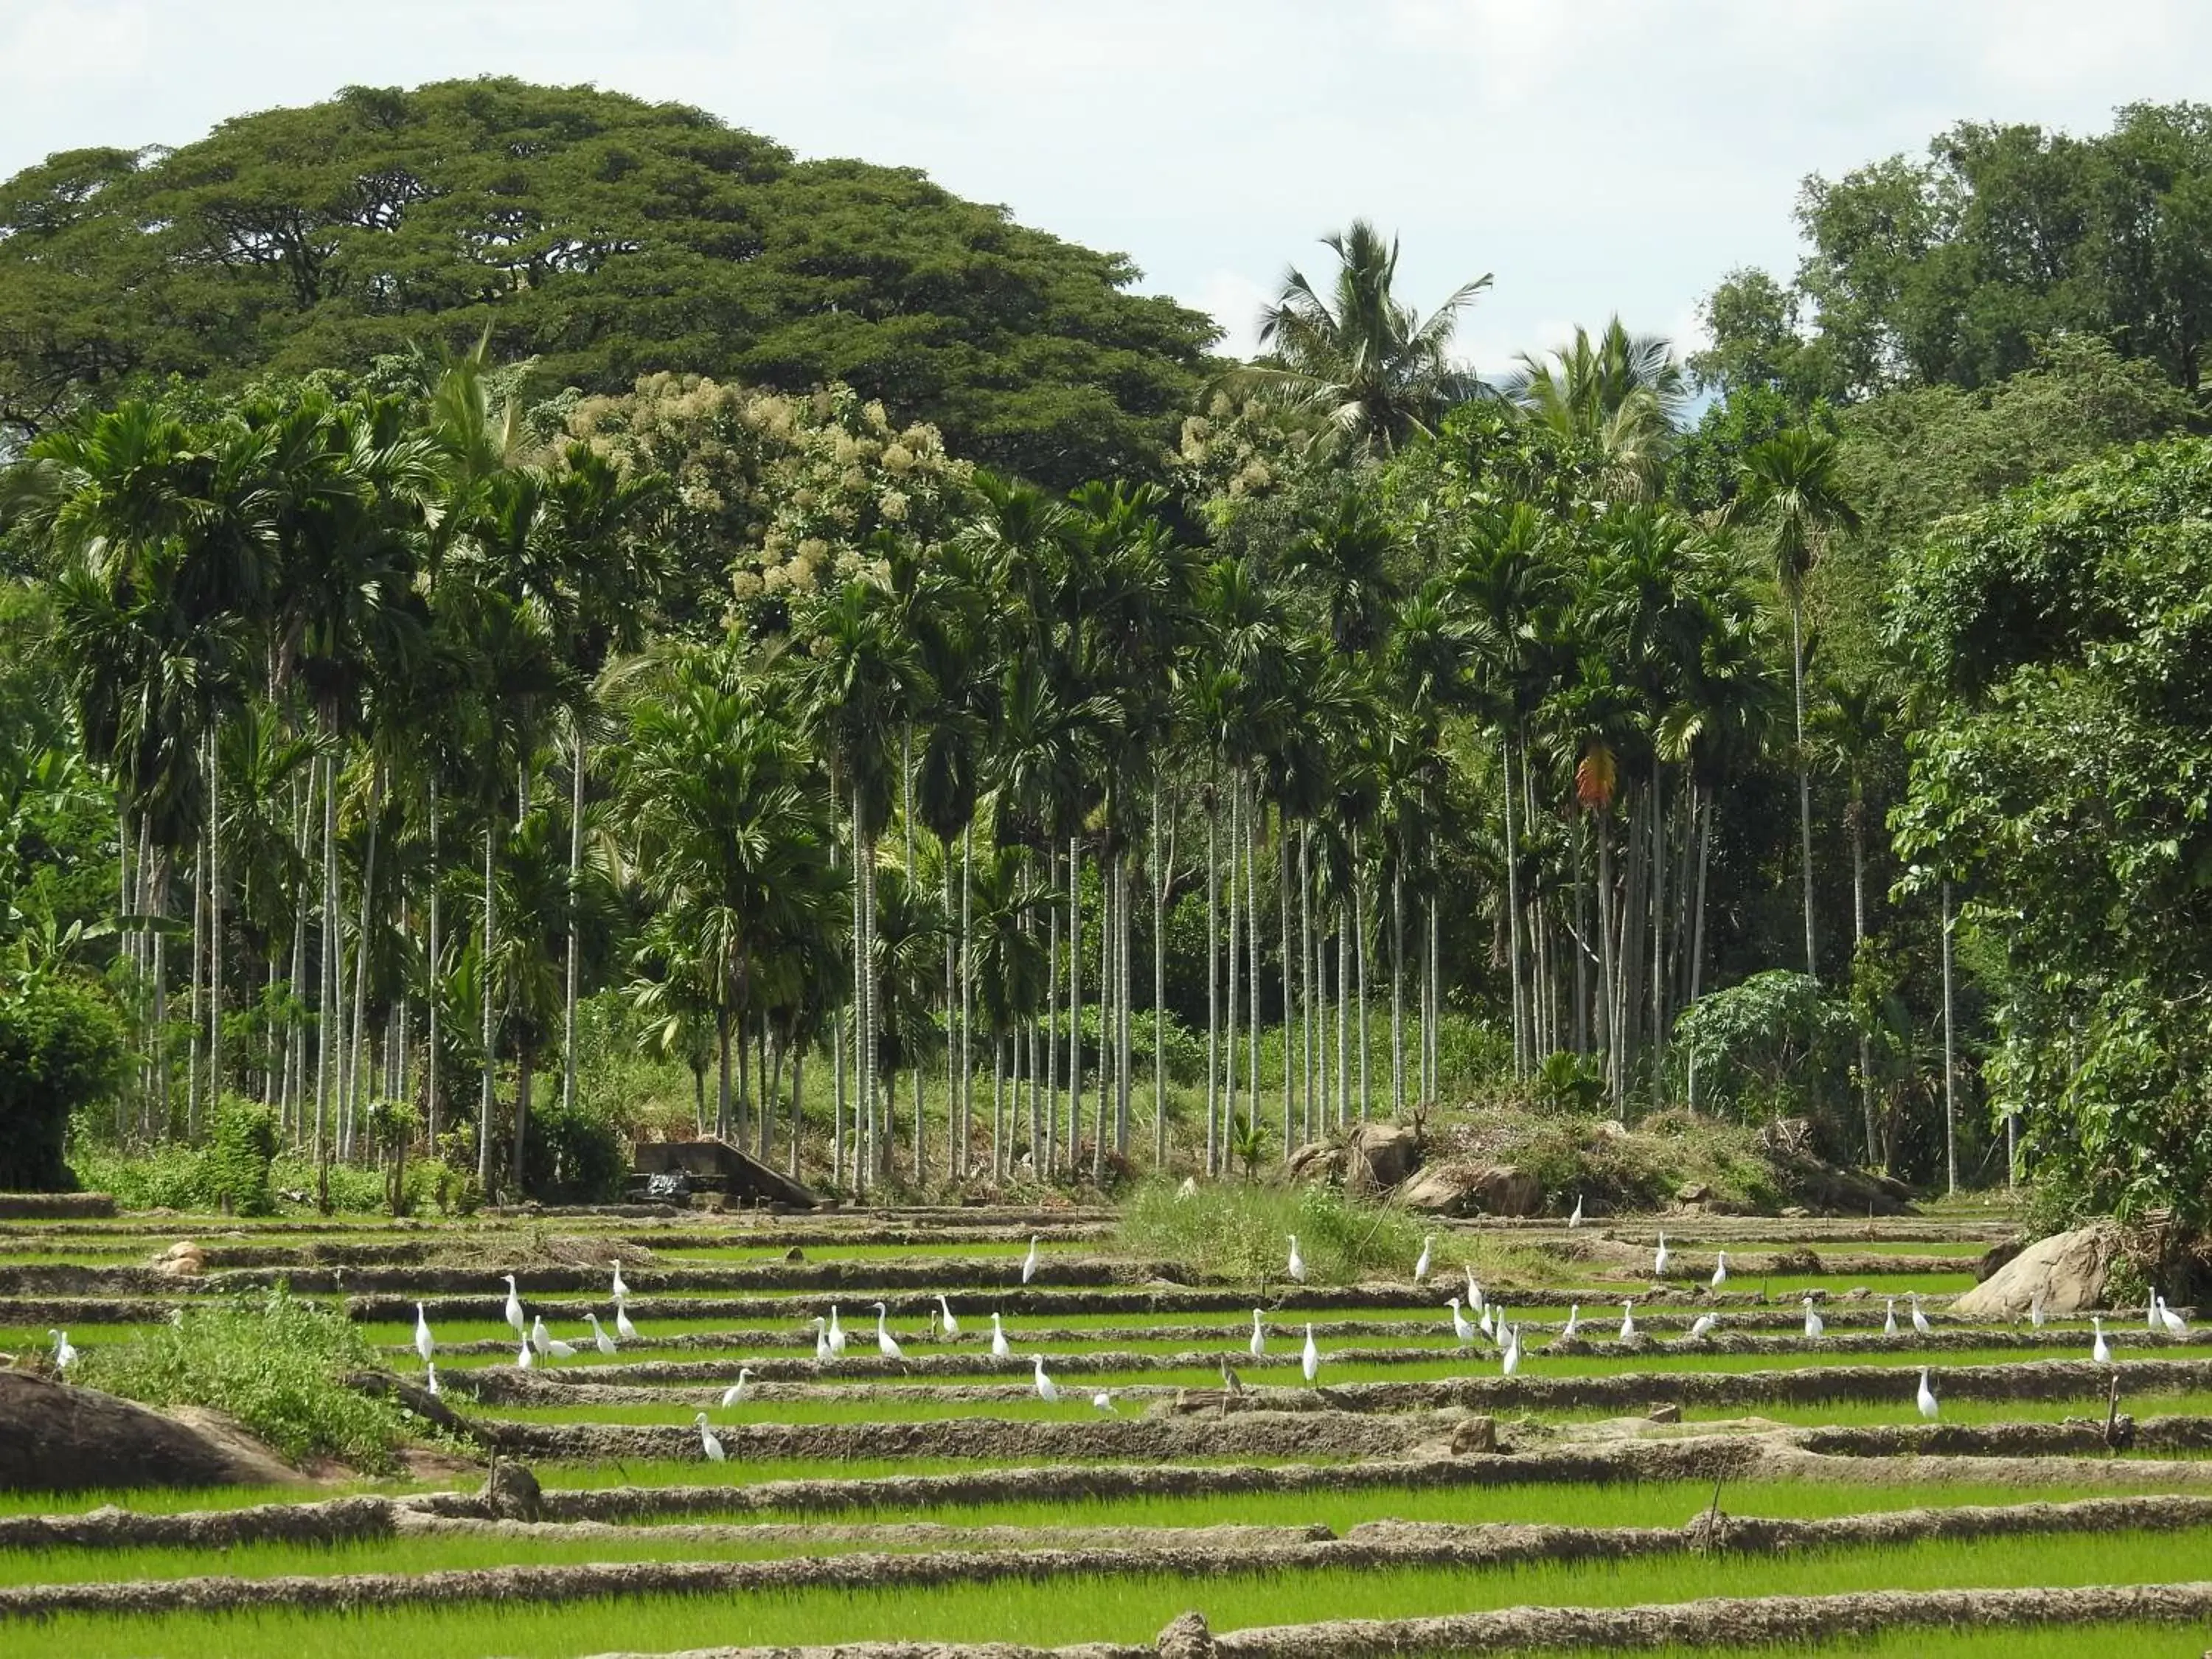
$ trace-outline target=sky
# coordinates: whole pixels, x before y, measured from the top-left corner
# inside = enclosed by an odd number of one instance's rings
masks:
[[[1911,150],[1959,119],[2024,121],[2089,133],[2120,103],[2206,96],[2212,87],[2212,3],[2197,0],[0,0],[0,176],[64,148],[188,143],[228,116],[324,99],[347,84],[398,85],[493,73],[698,105],[798,152],[918,167],[959,195],[1006,205],[1019,221],[1134,259],[1146,292],[1166,292],[1217,317],[1231,349],[1249,350],[1257,310],[1293,263],[1318,276],[1332,263],[1316,239],[1360,216],[1401,238],[1400,293],[1424,310],[1472,276],[1494,278],[1461,325],[1461,353],[1486,373],[1611,316],[1695,347],[1698,300],[1729,269],[1755,264],[1786,275],[1799,256],[1791,210],[1802,179]]]

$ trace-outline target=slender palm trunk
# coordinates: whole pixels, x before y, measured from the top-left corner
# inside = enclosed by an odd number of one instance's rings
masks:
[[[1667,1044],[1667,1009],[1664,963],[1666,904],[1665,881],[1668,860],[1665,839],[1666,814],[1662,767],[1656,754],[1652,759],[1650,816],[1650,982],[1649,989],[1652,1063],[1650,1074],[1653,1104],[1665,1105],[1665,1054]]]
[[[1394,1116],[1402,1116],[1405,1108],[1403,980],[1404,976],[1404,921],[1401,873],[1394,870],[1391,883],[1392,923],[1391,1012],[1392,1103]]]
[[[806,1043],[793,1040],[791,1057],[793,1088],[787,1152],[787,1172],[794,1180],[799,1177],[800,1170],[800,1147],[803,1130],[804,1065],[806,1050]]]
[[[205,1012],[203,993],[206,936],[205,902],[207,860],[204,825],[195,839],[192,882],[193,927],[189,992],[190,1036],[188,1043],[186,1141],[197,1142],[200,1112],[203,1048]]]
[[[974,1065],[972,1046],[974,989],[973,935],[973,823],[963,829],[961,864],[960,926],[960,1048],[958,1059],[960,1083],[959,1130],[957,1155],[959,1175],[968,1173]]]
[[[222,1060],[224,884],[221,841],[222,811],[220,785],[220,719],[211,726],[208,738],[208,902],[210,917],[208,1052],[209,1100],[210,1109],[220,1108],[223,1082]]]
[[[869,1097],[866,994],[867,941],[865,911],[865,879],[862,864],[860,789],[856,780],[851,805],[849,844],[852,857],[854,981],[852,997],[853,1079],[855,1095],[853,1127],[855,1146],[853,1176],[855,1192],[866,1192],[870,1171],[864,1156],[864,1141],[860,1125],[869,1111]]]
[[[1853,872],[1854,958],[1865,941],[1864,802],[1855,792],[1850,813]],[[1866,1157],[1869,1167],[1878,1159],[1875,1094],[1872,1075],[1870,1034],[1863,1023],[1857,1042]]]
[[[441,1129],[440,1086],[442,941],[441,938],[440,823],[438,792],[434,778],[429,786],[428,908],[428,933],[425,989],[428,1009],[425,1068],[426,1119],[429,1142],[434,1150]]]
[[[565,970],[562,1057],[562,1106],[564,1114],[573,1111],[577,1103],[577,1027],[580,981],[580,915],[582,830],[586,762],[586,740],[580,716],[574,733]]]
[[[1942,884],[1942,965],[1943,1004],[1944,1091],[1947,1194],[1955,1197],[1958,1183],[1955,1085],[1956,1076],[1954,1017],[1954,988],[1953,945],[1954,918],[1951,883],[1947,879]]]
[[[1046,1179],[1055,1166],[1059,1092],[1059,1036],[1058,1033],[1060,921],[1056,899],[1058,879],[1056,849],[1047,844],[1045,880],[1047,893],[1055,896],[1048,918],[1048,967],[1044,1040],[1045,1060],[1043,1111],[1041,1139],[1032,1137],[1037,1177]]]
[[[1125,1161],[1130,1154],[1132,1136],[1133,1058],[1132,1050],[1133,954],[1133,933],[1130,899],[1132,888],[1130,862],[1126,849],[1116,862],[1117,962],[1118,986],[1116,1030],[1117,1063],[1116,1123],[1117,1152]]]
[[[1218,776],[1217,769],[1206,805],[1206,839],[1207,1065],[1205,1165],[1208,1176],[1218,1176],[1222,1168],[1222,1152],[1226,1143],[1220,1097],[1220,920],[1218,902]]]
[[[1260,1095],[1261,966],[1260,926],[1256,884],[1256,860],[1260,805],[1256,789],[1249,775],[1244,781],[1246,807],[1244,817],[1248,963],[1249,1015],[1247,1024],[1248,1066],[1254,1125],[1257,1127]],[[1285,1159],[1291,1149],[1284,1148]]]
[[[1092,1148],[1092,1176],[1095,1182],[1102,1178],[1109,1129],[1109,1104],[1114,1058],[1115,950],[1115,860],[1103,856],[1100,861],[1101,899],[1098,993],[1100,1034],[1097,1104]]]
[[[339,942],[335,833],[335,756],[326,756],[324,760],[322,927],[319,966],[315,1109],[313,1153],[319,1167],[326,1151],[334,1036],[339,1018],[337,992]],[[489,1146],[487,1141],[482,1168],[488,1192]],[[487,842],[487,891],[489,888],[489,849]]]
[[[372,928],[371,911],[378,853],[383,782],[381,763],[373,764],[368,832],[356,922],[351,1024],[346,1056],[342,1156],[351,1159],[356,1155],[360,1097],[360,1072],[366,1015],[367,981]]]
[[[1805,675],[1802,641],[1802,593],[1793,585],[1791,598],[1794,708],[1801,819],[1801,855],[1803,890],[1804,925],[1808,975],[1817,978],[1818,969],[1815,937],[1809,775],[1805,752]]]
[[[1511,989],[1511,1014],[1516,1076],[1526,1078],[1532,1064],[1534,1042],[1524,989],[1522,963],[1522,921],[1518,879],[1518,845],[1514,815],[1513,751],[1510,737],[1501,732],[1502,769],[1509,927],[1509,965]]]
[[[1294,986],[1296,966],[1291,950],[1291,861],[1287,823],[1279,808],[1276,828],[1280,983],[1280,1020],[1285,1158],[1288,1158],[1293,1145],[1291,1132],[1296,1082],[1292,1051],[1292,1018],[1295,1009]]]
[[[1237,1036],[1240,1021],[1239,995],[1241,891],[1237,867],[1243,805],[1241,789],[1233,776],[1231,785],[1229,843],[1225,1041],[1224,1064],[1224,1168],[1228,1161],[1237,1115]]]
[[[1350,1115],[1348,1052],[1350,954],[1352,930],[1340,902],[1336,936],[1337,955],[1335,975],[1335,1049],[1336,1122],[1340,1130],[1347,1126]]]
[[[1369,1016],[1367,926],[1368,915],[1364,866],[1362,859],[1360,830],[1355,827],[1352,836],[1355,975],[1358,1002],[1357,1043],[1358,1054],[1358,1119],[1364,1123],[1371,1115],[1371,1095],[1370,1073],[1370,1046]]]
[[[1310,1142],[1316,1134],[1315,1060],[1315,957],[1316,944],[1311,910],[1310,823],[1302,823],[1298,839],[1299,1002],[1301,1056],[1301,1105],[1303,1137]]]
[[[1083,1074],[1081,964],[1082,961],[1081,853],[1079,838],[1072,835],[1069,838],[1069,1068],[1066,1153],[1071,1175],[1080,1168],[1080,1113],[1083,1091]]]
[[[1440,1094],[1440,1026],[1442,988],[1440,973],[1440,932],[1437,902],[1432,893],[1425,901],[1425,945],[1423,975],[1425,998],[1423,1057],[1424,1064],[1423,1104],[1432,1104]]]
[[[960,1146],[960,1128],[953,1103],[960,1097],[959,1080],[965,1029],[960,1024],[963,1010],[959,994],[958,955],[965,942],[964,927],[957,938],[949,927],[943,941],[943,1000],[946,1032],[944,1070],[947,1105],[948,1170],[956,1177],[964,1173],[965,1159]],[[955,861],[950,843],[940,842],[943,911],[948,919],[958,913],[954,889]]]
[[[488,814],[484,834],[483,878],[483,924],[477,984],[481,1005],[482,1070],[478,1133],[478,1181],[480,1189],[489,1200],[491,1191],[492,1121],[495,1100],[495,994],[492,960],[495,911],[494,855],[496,816]]]
[[[1153,1002],[1152,1038],[1154,1099],[1155,1172],[1167,1170],[1168,1146],[1164,1073],[1164,908],[1170,874],[1162,860],[1160,823],[1160,793],[1156,772],[1152,787],[1152,857],[1148,873],[1152,913]]]
[[[1613,867],[1608,815],[1601,809],[1595,828],[1597,844],[1597,868],[1595,923],[1600,936],[1599,1038],[1604,1064],[1603,1072],[1610,1097],[1617,1104],[1620,1095],[1620,1061],[1617,1014],[1613,989],[1616,981],[1613,924]]]

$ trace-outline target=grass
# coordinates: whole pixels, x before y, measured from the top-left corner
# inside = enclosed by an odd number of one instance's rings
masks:
[[[714,1465],[696,1455],[678,1459],[639,1458],[585,1462],[553,1461],[531,1465],[544,1489],[584,1491],[626,1486],[747,1486],[775,1480],[851,1480],[1015,1469],[1034,1467],[1035,1460],[918,1458],[908,1459],[812,1459],[749,1460],[738,1465]],[[1278,1458],[1224,1455],[1177,1458],[1178,1467],[1280,1467],[1337,1463],[1351,1460],[1317,1455]],[[1110,1459],[1061,1459],[1054,1464],[1086,1463],[1103,1468],[1121,1467]]]
[[[1850,1638],[1849,1646],[1829,1643],[1755,1649],[1669,1646],[1639,1650],[1645,1659],[1823,1659],[1847,1654],[1853,1659],[2077,1659],[2088,1651],[2126,1656],[2128,1659],[2198,1659],[2199,1649],[2212,1650],[2212,1621],[2187,1625],[2117,1624],[2081,1626],[2014,1627],[1977,1631],[1906,1627],[1875,1636]],[[1552,1659],[1619,1659],[1617,1650],[1579,1650],[1557,1651]]]
[[[489,1651],[534,1659],[602,1652],[669,1650],[726,1641],[734,1626],[750,1644],[799,1644],[827,1639],[1058,1644],[1083,1641],[1146,1642],[1181,1611],[1199,1607],[1217,1630],[1341,1618],[1427,1616],[1520,1605],[1630,1605],[1717,1595],[1835,1593],[1851,1589],[2082,1585],[2172,1581],[2212,1555],[2212,1528],[2185,1532],[2002,1538],[1768,1557],[1668,1557],[1613,1563],[1551,1563],[1493,1571],[1373,1570],[1211,1576],[1200,1581],[1153,1573],[911,1589],[829,1587],[744,1595],[629,1599],[585,1603],[373,1607],[339,1614],[268,1609],[244,1614],[61,1615],[39,1626],[37,1650],[97,1659],[160,1653],[167,1659],[239,1659],[313,1652],[320,1659],[472,1659]]]

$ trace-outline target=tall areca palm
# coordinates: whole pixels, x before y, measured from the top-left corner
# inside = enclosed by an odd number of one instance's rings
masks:
[[[1807,753],[1803,600],[1806,579],[1831,535],[1856,529],[1859,520],[1838,476],[1834,435],[1796,427],[1778,434],[1750,449],[1741,462],[1739,489],[1723,511],[1723,522],[1754,525],[1764,532],[1777,576],[1790,608],[1795,730],[1799,789],[1807,974],[1818,976],[1813,876],[1809,757]]]
[[[1355,220],[1346,229],[1322,239],[1339,261],[1334,277],[1320,287],[1295,267],[1287,272],[1279,299],[1262,311],[1258,343],[1272,360],[1239,376],[1265,396],[1326,419],[1341,445],[1360,455],[1386,454],[1431,428],[1450,407],[1480,393],[1479,381],[1451,362],[1449,348],[1461,313],[1492,281],[1488,273],[1462,284],[1425,319],[1395,292],[1399,246],[1365,220]]]
[[[1810,717],[1810,724],[1832,763],[1846,775],[1849,794],[1845,815],[1851,848],[1853,878],[1853,943],[1855,955],[1867,937],[1865,847],[1869,786],[1893,742],[1898,707],[1888,689],[1875,680],[1848,680],[1831,685],[1828,696]],[[1870,1165],[1879,1158],[1870,1035],[1863,1026],[1859,1036],[1859,1060],[1867,1159]]]

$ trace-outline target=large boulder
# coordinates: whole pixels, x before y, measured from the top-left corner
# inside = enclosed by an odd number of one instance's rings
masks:
[[[1508,1164],[1447,1161],[1423,1170],[1403,1187],[1398,1198],[1409,1209],[1449,1216],[1486,1215],[1520,1217],[1537,1215],[1541,1211],[1543,1196],[1540,1184],[1534,1176]]]
[[[2118,1230],[2108,1223],[2100,1223],[2050,1237],[2027,1247],[1991,1276],[1953,1302],[1950,1311],[1965,1317],[2007,1318],[2026,1315],[2039,1293],[2046,1312],[2054,1316],[2072,1315],[2103,1306],[2107,1277],[2120,1252]]]
[[[182,1423],[120,1398],[20,1370],[0,1370],[0,1491],[76,1491],[149,1486],[190,1487],[295,1481],[302,1478],[241,1432],[222,1433]]]
[[[1298,1185],[1332,1185],[1340,1178],[1342,1163],[1338,1148],[1327,1142],[1311,1142],[1298,1146],[1286,1161],[1285,1174],[1289,1183]]]
[[[1391,1123],[1370,1122],[1358,1127],[1352,1135],[1347,1150],[1346,1178],[1349,1185],[1380,1192],[1398,1187],[1420,1165],[1420,1152],[1415,1131],[1410,1127]]]

